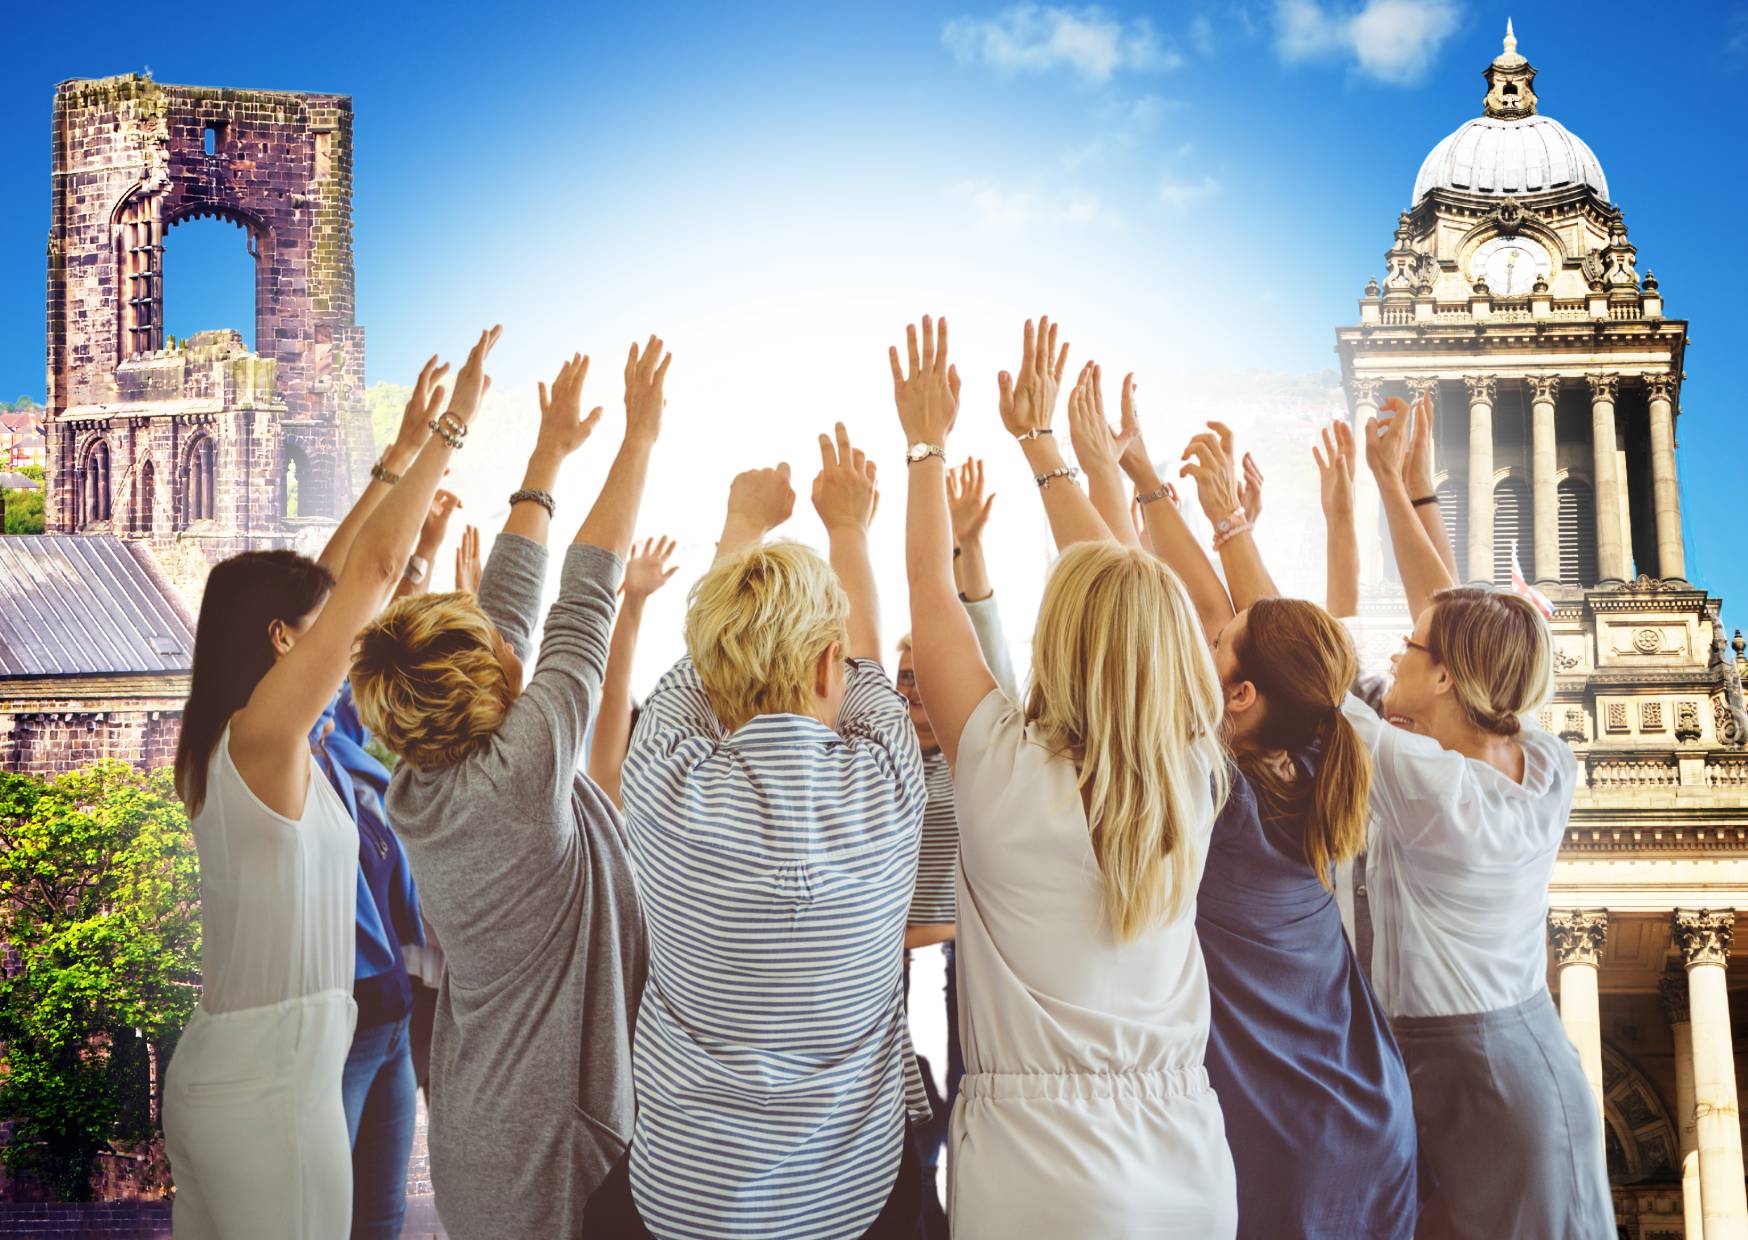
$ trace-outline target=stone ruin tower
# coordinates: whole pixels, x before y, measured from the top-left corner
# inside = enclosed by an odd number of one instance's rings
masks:
[[[108,534],[145,542],[180,584],[191,585],[216,561],[243,549],[308,544],[344,512],[370,465],[372,444],[364,397],[364,331],[356,322],[351,227],[352,159],[351,99],[340,95],[173,86],[131,75],[60,83],[53,106],[52,216],[47,255],[48,531]],[[255,264],[255,351],[233,330],[202,331],[182,342],[165,338],[163,264],[166,239],[181,221],[218,216],[244,228]]]

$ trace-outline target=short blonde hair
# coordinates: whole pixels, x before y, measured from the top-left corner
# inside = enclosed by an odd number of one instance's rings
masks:
[[[820,657],[832,644],[846,645],[849,600],[830,565],[812,549],[790,540],[756,545],[712,567],[692,589],[685,624],[686,645],[706,693],[723,726],[732,732],[762,714],[806,714],[812,706],[815,670]]]
[[[415,595],[393,604],[361,633],[354,652],[351,681],[360,719],[390,750],[420,770],[446,769],[480,749],[497,729],[516,694],[497,652],[502,638],[470,592]]]
[[[1541,706],[1551,693],[1553,678],[1552,633],[1543,614],[1523,595],[1487,587],[1464,586],[1434,592],[1427,644],[1432,657],[1451,671],[1457,700],[1474,726],[1490,734],[1511,736],[1520,729],[1520,716]]]
[[[900,657],[913,652],[913,639],[911,633],[907,631],[898,638],[896,644],[896,650]]]
[[[1103,881],[1106,911],[1115,939],[1130,942],[1149,928],[1177,918],[1195,897],[1193,840],[1207,825],[1200,821],[1203,791],[1211,788],[1217,812],[1228,790],[1228,763],[1218,735],[1224,700],[1201,625],[1179,578],[1156,557],[1102,540],[1075,544],[1062,553],[1047,580],[1035,630],[1031,682],[1023,713],[1043,741],[1075,760]]]

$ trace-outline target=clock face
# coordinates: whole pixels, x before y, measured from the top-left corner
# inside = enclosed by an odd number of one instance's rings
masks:
[[[1484,281],[1495,296],[1512,297],[1527,295],[1531,291],[1538,275],[1546,276],[1552,268],[1547,252],[1537,243],[1522,237],[1495,237],[1481,246],[1475,253],[1471,262],[1471,278]]]

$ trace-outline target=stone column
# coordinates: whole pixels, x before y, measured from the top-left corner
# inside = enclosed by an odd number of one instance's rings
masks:
[[[1685,978],[1667,974],[1659,983],[1670,1025],[1674,1047],[1676,1086],[1676,1117],[1681,1168],[1682,1198],[1685,1236],[1693,1240],[1703,1237],[1703,1206],[1694,1110],[1694,1069],[1687,983]]]
[[[1645,376],[1648,395],[1655,523],[1658,551],[1658,576],[1664,578],[1686,578],[1673,431],[1673,397],[1677,386],[1672,374],[1652,374]]]
[[[1596,512],[1597,557],[1599,576],[1604,579],[1625,580],[1628,576],[1627,554],[1622,537],[1623,492],[1618,471],[1614,405],[1619,375],[1596,373],[1587,376],[1592,395],[1594,496]]]
[[[1532,424],[1532,499],[1535,578],[1546,583],[1559,580],[1558,505],[1555,475],[1557,470],[1555,410],[1560,380],[1557,375],[1535,375],[1527,380],[1531,398]]]
[[[1362,585],[1377,585],[1382,579],[1381,499],[1375,480],[1363,461],[1366,422],[1376,416],[1382,382],[1379,378],[1357,377],[1348,383],[1352,402],[1352,426],[1357,451],[1361,458],[1354,482],[1355,527],[1359,554],[1360,581]]]
[[[1578,1053],[1601,1116],[1603,1094],[1598,977],[1600,959],[1606,940],[1608,918],[1606,910],[1552,910],[1548,914],[1548,930],[1559,972],[1561,1022]]]
[[[1738,1113],[1734,1057],[1726,983],[1726,968],[1735,915],[1732,909],[1677,909],[1674,913],[1674,937],[1683,954],[1688,980],[1696,1137],[1699,1150],[1703,1231],[1706,1240],[1748,1240],[1748,1194],[1745,1190],[1743,1153]]]
[[[1467,566],[1462,566],[1469,581],[1493,581],[1493,524],[1494,506],[1493,483],[1494,464],[1493,441],[1493,405],[1496,383],[1494,375],[1465,376],[1470,398],[1469,446]]]

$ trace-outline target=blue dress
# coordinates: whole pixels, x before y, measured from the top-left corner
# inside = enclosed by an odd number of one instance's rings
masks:
[[[1241,1239],[1409,1240],[1417,1220],[1416,1131],[1409,1085],[1401,1053],[1344,933],[1334,895],[1322,885],[1303,856],[1303,813],[1266,814],[1250,781],[1235,770],[1231,796],[1216,821],[1198,900],[1197,926],[1209,981],[1212,1017],[1205,1067],[1220,1101],[1236,1171]],[[1316,754],[1294,755],[1304,777],[1310,777]]]

